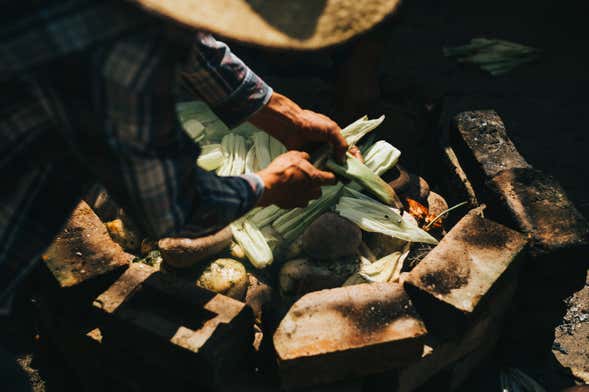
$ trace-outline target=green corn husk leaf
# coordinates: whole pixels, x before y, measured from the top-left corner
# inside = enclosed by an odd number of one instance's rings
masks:
[[[389,185],[365,165],[352,155],[348,153],[345,166],[340,165],[331,159],[327,161],[326,166],[338,175],[359,183],[365,189],[371,193],[381,201],[390,205],[400,204],[398,197],[392,187]]]
[[[224,158],[224,154],[222,146],[219,144],[209,144],[201,147],[201,152],[197,160],[197,165],[203,169],[208,171],[212,171],[217,169],[223,164]]]
[[[521,64],[528,63],[537,59],[541,51],[535,48],[507,41],[481,38],[476,38],[471,40],[471,44],[458,47],[450,48],[444,48],[444,55],[456,58],[458,62],[476,64],[482,69],[494,75],[498,75],[505,74]]]
[[[364,164],[377,175],[380,176],[396,165],[402,153],[396,148],[384,140],[378,141],[368,148],[364,154]]]
[[[274,259],[273,253],[264,235],[258,227],[245,218],[230,225],[233,236],[235,240],[242,248],[251,264],[256,268],[261,269],[271,265]]]
[[[260,207],[256,208],[250,212],[247,216],[248,219],[258,227],[262,228],[268,225],[273,222],[278,218],[286,213],[287,211],[275,205],[271,205],[266,207]]]
[[[394,209],[376,201],[364,198],[360,199],[347,196],[342,196],[335,209],[341,216],[351,221],[363,230],[369,232],[377,232],[410,242],[416,242],[432,244],[438,244],[437,240],[414,223],[405,218],[399,219],[399,213]]]
[[[377,127],[385,120],[385,116],[383,115],[377,119],[369,120],[367,116],[364,116],[346,127],[341,131],[346,141],[350,146],[355,144],[365,135],[373,130]]]
[[[343,187],[342,183],[336,185],[323,187],[321,197],[310,202],[308,206],[304,208],[296,208],[289,211],[274,221],[272,226],[281,236],[287,245],[299,237],[309,224],[311,224],[316,218],[335,204]]]

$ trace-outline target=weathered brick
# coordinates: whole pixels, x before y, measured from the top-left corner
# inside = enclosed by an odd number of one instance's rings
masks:
[[[460,220],[440,242],[406,277],[404,283],[407,290],[430,332],[441,337],[453,337],[465,330],[481,304],[485,302],[497,285],[500,279],[512,265],[527,243],[527,239],[520,233],[480,216],[478,210],[473,210]]]
[[[481,178],[486,179],[491,178],[503,170],[518,168],[527,168],[531,167],[520,154],[508,136],[503,122],[499,115],[493,110],[469,111],[460,113],[454,117],[451,132],[451,142],[459,158],[471,181],[475,178]]]
[[[460,113],[454,117],[451,129],[451,143],[459,158],[460,164],[474,187],[479,199],[489,205],[488,215],[494,219],[529,234],[532,240],[530,248],[532,255],[539,256],[589,246],[589,225],[572,203],[558,182],[552,177],[532,168],[519,153],[511,140],[499,115],[492,111],[470,111]]]
[[[126,266],[133,260],[134,256],[124,252],[122,248],[111,239],[105,226],[87,204],[83,200],[75,209],[62,231],[56,236],[54,241],[44,255],[43,259],[57,281],[60,287],[71,287]]]
[[[534,169],[513,169],[500,172],[488,182],[490,188],[499,201],[499,207],[496,212],[498,216],[514,223],[516,227],[531,237],[531,252],[535,256],[576,249],[587,246],[589,239],[589,225],[567,196],[564,190],[554,178]]]
[[[399,383],[397,392],[407,392],[415,390],[436,375],[443,371],[449,370],[449,384],[455,387],[462,383],[470,371],[474,368],[473,364],[483,359],[494,347],[499,337],[506,312],[514,296],[516,285],[515,279],[510,279],[500,283],[500,290],[496,290],[491,298],[463,334],[453,339],[438,340],[433,336],[429,336],[426,340],[426,347],[420,360],[415,362],[400,370],[398,376]]]
[[[425,327],[401,285],[385,283],[355,285],[309,293],[296,302],[280,324],[274,336],[274,344],[278,357],[282,384],[286,388],[332,382],[340,379],[378,372],[404,365],[419,358],[423,348],[422,339],[426,333]]]
[[[202,289],[189,282],[158,272],[145,264],[135,263],[112,286],[94,301],[94,306],[103,312],[107,322],[101,328],[104,338],[120,350],[131,352],[141,352],[146,361],[151,361],[164,368],[172,374],[197,379],[201,376],[203,384],[214,384],[234,368],[244,363],[243,358],[250,353],[253,339],[253,316],[250,308],[244,304],[231,298]]]

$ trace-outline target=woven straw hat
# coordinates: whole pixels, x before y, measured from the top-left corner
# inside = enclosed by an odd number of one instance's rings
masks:
[[[304,50],[323,48],[341,43],[369,30],[394,12],[401,0],[135,0],[147,10],[172,19],[184,25],[209,32],[245,43],[271,48]]]

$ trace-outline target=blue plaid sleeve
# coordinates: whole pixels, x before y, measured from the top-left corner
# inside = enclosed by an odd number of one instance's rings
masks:
[[[189,60],[184,69],[183,76],[185,84],[192,92],[202,98],[225,124],[230,128],[240,124],[266,104],[272,95],[272,89],[237,57],[231,51],[227,45],[217,40],[209,34],[198,32],[192,49]]]
[[[151,237],[158,238],[187,232],[195,236],[207,234],[220,228],[243,215],[256,204],[259,195],[246,177],[220,177],[197,168],[196,161],[199,151],[198,147],[183,130],[176,115],[174,93],[178,79],[175,75],[176,63],[175,57],[168,54],[169,46],[161,35],[142,34],[137,36],[117,40],[113,46],[94,53],[91,74],[96,76],[91,89],[94,101],[93,108],[97,119],[103,121],[99,137],[103,137],[108,153],[97,156],[92,166],[105,185]],[[87,160],[95,146],[85,146],[81,142],[75,147],[87,149],[82,154]]]

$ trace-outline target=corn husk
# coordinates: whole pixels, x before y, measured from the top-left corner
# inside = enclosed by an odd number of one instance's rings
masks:
[[[364,164],[377,175],[380,176],[396,165],[402,153],[396,148],[384,140],[378,141],[368,148],[364,154]]]
[[[273,253],[264,235],[258,227],[245,218],[231,224],[230,226],[234,239],[242,248],[247,258],[254,267],[260,269],[264,268],[271,264],[274,260]]]
[[[401,202],[392,187],[383,180],[359,160],[347,152],[347,158],[344,167],[331,159],[327,161],[326,166],[338,175],[356,182],[369,192],[373,194],[376,198],[386,204],[400,206]]]
[[[321,197],[310,202],[308,206],[304,208],[296,208],[289,211],[281,216],[272,223],[272,227],[280,234],[288,245],[294,240],[299,237],[309,224],[313,222],[317,217],[330,208],[336,203],[340,193],[343,188],[341,183],[336,185],[323,187]]]
[[[367,116],[364,116],[346,127],[342,130],[342,134],[346,140],[349,145],[355,145],[360,139],[380,125],[384,121],[385,117],[384,115],[377,119],[369,120]]]
[[[375,200],[371,200],[364,198],[361,199],[347,196],[342,196],[335,209],[340,215],[358,225],[362,230],[370,232],[377,232],[410,242],[419,242],[433,244],[437,244],[437,240],[426,232],[421,229],[407,218],[401,216],[398,211]]]
[[[197,165],[203,169],[209,171],[213,171],[222,166],[224,159],[224,153],[221,144],[209,144],[201,147],[201,152],[197,160]]]

